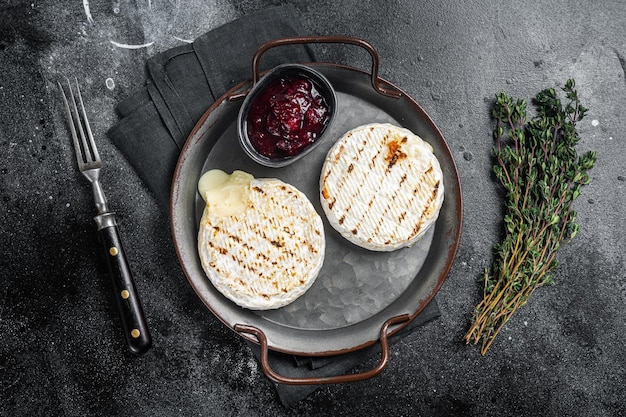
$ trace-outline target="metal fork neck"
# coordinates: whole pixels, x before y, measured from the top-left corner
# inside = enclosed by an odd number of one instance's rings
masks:
[[[92,187],[94,199],[95,204],[99,214],[108,213],[108,205],[106,197],[99,181],[97,180],[92,182]]]
[[[92,185],[92,188],[94,200],[99,215],[108,212],[108,205],[107,200],[101,185],[99,181],[100,173],[100,169],[91,169],[89,170],[83,171],[83,175],[87,178]]]

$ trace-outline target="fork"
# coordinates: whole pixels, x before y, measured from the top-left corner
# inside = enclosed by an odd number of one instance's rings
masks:
[[[91,182],[95,204],[99,213],[94,217],[97,226],[99,238],[107,260],[108,272],[112,279],[116,302],[119,311],[126,342],[130,351],[137,354],[146,352],[152,344],[151,337],[133,277],[123,248],[114,213],[109,210],[107,200],[100,182],[100,175],[102,164],[89,124],[78,82],[75,78],[75,93],[70,82],[67,78],[67,94],[62,84],[58,82],[62,96],[73,143],[79,170]]]

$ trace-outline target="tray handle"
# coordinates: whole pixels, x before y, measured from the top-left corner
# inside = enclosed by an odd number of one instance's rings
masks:
[[[399,91],[382,87],[378,76],[379,68],[379,55],[375,48],[368,42],[359,38],[344,36],[305,36],[301,37],[291,37],[276,39],[265,43],[259,47],[253,57],[252,66],[252,70],[253,76],[251,89],[231,95],[227,100],[232,101],[245,97],[254,86],[260,80],[259,63],[262,56],[266,51],[272,48],[285,45],[309,43],[341,43],[359,46],[365,49],[370,55],[372,59],[371,79],[373,88],[382,95],[398,98],[403,94]]]
[[[289,385],[315,385],[361,381],[373,377],[381,373],[386,366],[390,357],[388,338],[390,332],[388,332],[390,326],[406,322],[410,320],[408,313],[390,318],[384,323],[380,330],[381,358],[378,364],[373,368],[365,372],[335,376],[318,377],[298,378],[283,376],[274,371],[269,364],[269,350],[266,336],[260,328],[250,325],[236,324],[233,329],[240,333],[246,333],[253,334],[257,339],[260,344],[261,366],[264,372],[269,379],[277,383]]]

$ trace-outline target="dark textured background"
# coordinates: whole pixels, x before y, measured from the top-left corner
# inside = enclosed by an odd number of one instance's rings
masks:
[[[93,24],[88,21],[81,1],[1,1],[0,6],[0,267],[0,416],[62,415],[197,416],[367,415],[420,416],[625,416],[626,280],[624,270],[625,177],[626,29],[626,7],[622,1],[412,1],[408,0],[288,1],[90,1]],[[444,134],[455,156],[462,184],[465,207],[463,236],[455,264],[437,299],[443,315],[393,346],[390,364],[380,376],[359,383],[325,386],[292,409],[285,409],[244,342],[214,318],[196,297],[178,266],[166,216],[115,147],[105,137],[106,130],[117,120],[113,106],[143,84],[145,59],[253,10],[288,3],[295,5],[309,34],[353,35],[370,41],[381,54],[381,75],[406,91],[426,109]],[[497,241],[502,210],[497,187],[490,175],[492,122],[488,115],[494,94],[503,88],[515,97],[529,98],[542,88],[560,86],[570,77],[574,77],[589,115],[581,122],[579,151],[596,150],[599,158],[590,183],[576,204],[582,229],[578,238],[561,249],[555,286],[540,289],[506,326],[486,356],[462,342],[472,306],[479,300],[478,275],[491,261],[491,246]],[[75,75],[81,81],[106,169],[103,182],[119,222],[154,338],[154,348],[140,358],[125,351],[105,269],[95,262],[97,252],[90,190],[76,168],[54,83],[64,75]],[[368,57],[357,49],[319,46],[322,59],[368,68]],[[132,50],[115,47],[110,41],[131,44],[154,42],[150,47]],[[104,83],[109,77],[115,84],[111,90]]]

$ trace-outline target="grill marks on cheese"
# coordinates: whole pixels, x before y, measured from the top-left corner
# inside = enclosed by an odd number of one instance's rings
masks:
[[[310,287],[321,267],[323,261],[325,244],[321,219],[306,196],[292,186],[275,179],[265,179],[251,181],[248,205],[244,213],[220,218],[211,215],[209,205],[205,210],[201,221],[199,245],[203,267],[214,285],[226,296],[241,306],[253,309],[277,308],[292,302]]]
[[[323,169],[321,181],[321,194],[323,206],[331,224],[348,239],[361,246],[375,250],[390,250],[407,245],[419,238],[432,223],[432,219],[437,217],[443,198],[442,173],[439,164],[428,145],[410,131],[387,124],[372,124],[348,132],[330,151]]]

